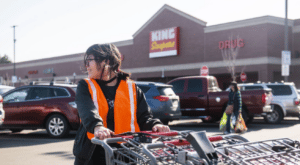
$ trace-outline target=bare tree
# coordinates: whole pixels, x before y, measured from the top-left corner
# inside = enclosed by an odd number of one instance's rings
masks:
[[[238,35],[236,40],[233,40],[232,34],[230,38],[229,36],[229,48],[221,49],[221,53],[222,53],[223,60],[226,64],[229,72],[230,73],[233,80],[234,81],[235,81],[237,76],[236,73],[236,67],[235,69],[236,63],[236,59],[238,55],[239,50],[239,46],[237,46],[238,38],[239,38]],[[226,43],[225,44],[226,46]]]
[[[11,60],[9,58],[5,53],[2,57],[0,54],[0,64],[6,64],[11,63]]]

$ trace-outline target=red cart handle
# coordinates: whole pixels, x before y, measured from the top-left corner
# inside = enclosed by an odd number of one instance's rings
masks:
[[[130,132],[128,132],[120,134],[112,135],[112,137],[116,137],[129,138],[133,138],[133,135],[132,134],[144,133],[146,134],[153,135],[152,138],[155,138],[161,136],[176,136],[180,133],[176,132],[161,132],[145,131],[142,131],[138,132],[134,132],[136,133]]]
[[[140,133],[144,133],[153,135],[164,136],[177,136],[179,133],[175,131],[173,132],[160,132],[146,131],[140,131]]]
[[[187,140],[183,140],[179,139],[180,140],[165,141],[162,143],[167,144],[172,144],[178,146],[184,145],[188,145],[190,144]],[[221,136],[217,136],[213,137],[208,137],[208,138],[210,141],[211,142],[223,140],[223,137]]]

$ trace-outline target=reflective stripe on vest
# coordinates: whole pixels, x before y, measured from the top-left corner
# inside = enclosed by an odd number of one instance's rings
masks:
[[[114,104],[114,116],[115,134],[119,134],[125,132],[139,132],[140,130],[137,122],[136,113],[137,109],[136,90],[135,84],[131,81],[121,80],[116,92]],[[84,79],[88,84],[90,93],[95,106],[98,110],[99,114],[103,121],[103,125],[107,128],[107,115],[109,108],[105,97],[100,87],[97,82],[93,79]],[[95,136],[93,134],[88,132],[87,135],[90,140]]]

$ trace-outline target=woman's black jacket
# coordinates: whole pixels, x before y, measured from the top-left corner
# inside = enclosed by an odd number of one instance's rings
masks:
[[[76,96],[75,102],[76,102],[79,115],[80,119],[81,119],[81,123],[76,135],[73,149],[73,153],[75,156],[88,161],[91,157],[96,146],[96,145],[91,143],[91,142],[87,137],[87,132],[94,133],[95,126],[102,126],[103,124],[102,119],[99,114],[98,111],[94,105],[93,101],[89,92],[88,85],[85,80],[80,80],[77,87]],[[137,95],[137,120],[140,130],[151,130],[154,125],[158,124],[162,124],[159,119],[153,119],[153,116],[151,110],[148,105],[146,101],[145,97],[141,89],[136,86]],[[113,116],[107,116],[107,121],[114,121]],[[99,84],[101,88],[105,88],[105,85],[103,85],[97,80],[98,85]],[[120,80],[118,80],[117,87],[119,84]]]
[[[240,111],[238,110],[242,110],[242,102],[241,93],[240,91],[234,92],[230,90],[229,97],[228,105],[232,105],[233,103],[234,107],[234,110],[232,111],[236,114],[238,112]]]

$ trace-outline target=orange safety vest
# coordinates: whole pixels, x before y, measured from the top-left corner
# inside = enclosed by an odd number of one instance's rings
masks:
[[[115,130],[115,134],[118,134],[126,132],[139,132],[140,130],[139,126],[138,126],[136,114],[137,110],[136,88],[134,82],[130,80],[126,81],[125,80],[121,80],[116,92],[114,104],[114,114]],[[91,96],[95,106],[98,110],[99,114],[103,121],[104,126],[107,127],[107,116],[109,108],[107,101],[100,87],[95,79],[90,79],[88,78],[84,80],[87,82]],[[94,137],[94,134],[87,132],[87,135],[90,140]]]

